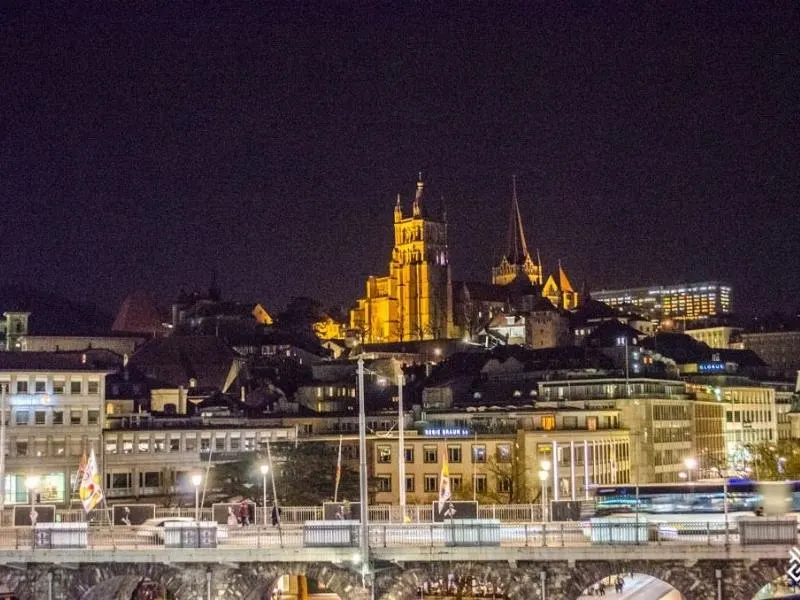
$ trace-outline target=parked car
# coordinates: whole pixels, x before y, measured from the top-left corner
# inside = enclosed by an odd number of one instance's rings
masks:
[[[136,535],[141,538],[145,538],[152,543],[156,544],[160,544],[164,543],[165,535],[165,528],[168,523],[180,523],[191,524],[196,523],[195,519],[188,517],[161,517],[147,520],[136,528]],[[217,540],[228,540],[228,529],[224,526],[217,526]]]

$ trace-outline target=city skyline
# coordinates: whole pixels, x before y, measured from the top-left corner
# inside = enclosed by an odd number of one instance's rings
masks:
[[[354,14],[328,7],[218,13],[169,7],[148,14],[134,10],[44,12],[24,5],[4,7],[2,28],[4,124],[0,177],[11,226],[3,240],[3,280],[51,290],[116,311],[126,295],[141,288],[165,305],[183,287],[200,290],[216,279],[227,297],[265,301],[271,308],[284,306],[291,296],[311,296],[327,304],[350,305],[363,294],[366,276],[382,274],[391,245],[392,212],[397,192],[410,205],[417,172],[447,205],[453,279],[487,281],[502,252],[514,174],[530,249],[539,249],[549,272],[561,258],[577,288],[585,282],[593,289],[712,280],[730,282],[737,311],[796,310],[800,279],[789,258],[800,254],[793,226],[800,182],[793,158],[800,154],[792,113],[799,86],[793,72],[797,8],[787,4],[753,14],[745,8],[649,9],[636,14],[555,8],[462,11],[366,8]]]

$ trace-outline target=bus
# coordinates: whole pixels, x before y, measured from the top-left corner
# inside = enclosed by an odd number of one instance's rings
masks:
[[[716,521],[723,517],[725,510],[725,482],[689,482],[676,484],[656,484],[596,486],[595,491],[594,512],[596,517],[639,514],[656,517],[660,520],[668,520],[671,516],[677,520],[700,520]],[[729,515],[768,515],[800,513],[800,482],[760,482],[742,479],[732,479],[727,482],[727,511]]]

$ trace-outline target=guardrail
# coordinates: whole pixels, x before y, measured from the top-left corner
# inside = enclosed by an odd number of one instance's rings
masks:
[[[399,505],[369,505],[369,518],[371,523],[401,523],[409,521],[417,523],[433,523],[433,511],[431,503],[426,505],[407,505],[404,513]],[[496,519],[502,522],[536,522],[542,519],[541,504],[531,504],[492,505],[486,504],[478,505],[478,519]],[[98,509],[87,515],[83,509],[56,509],[54,521],[66,523],[85,522],[111,524],[111,509]],[[323,510],[321,506],[281,506],[281,521],[288,524],[300,524],[307,521],[324,520]],[[156,507],[155,518],[178,517],[195,517],[195,507]],[[13,508],[7,506],[0,517],[0,526],[13,526]],[[259,505],[255,509],[254,524],[258,525],[263,524],[263,507]],[[201,520],[213,520],[212,508],[202,508],[200,516]],[[133,506],[133,502],[111,502],[111,506],[115,504]],[[271,525],[271,511],[268,511],[267,524]]]
[[[372,548],[412,548],[460,546],[547,547],[595,547],[629,545],[657,545],[685,547],[762,544],[791,546],[797,543],[797,525],[787,526],[787,521],[753,519],[727,530],[717,522],[635,523],[591,522],[583,523],[504,523],[488,520],[460,520],[442,523],[393,523],[373,524],[369,525],[369,543]],[[269,526],[232,527],[221,525],[217,527],[217,544],[219,548],[245,549],[282,548],[358,547],[360,526],[357,522],[311,521],[305,525],[283,524],[281,528]],[[70,546],[69,529],[61,534],[66,541],[66,551],[80,553],[83,548],[98,550],[164,550],[165,530],[132,526],[102,526],[90,525],[76,530],[75,536],[82,536],[75,546]],[[0,527],[0,550],[37,550],[51,546],[42,545],[42,524],[35,531],[30,527]]]

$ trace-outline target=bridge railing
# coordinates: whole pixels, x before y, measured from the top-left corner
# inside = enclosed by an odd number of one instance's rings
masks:
[[[371,523],[401,523],[409,521],[416,523],[429,523],[434,521],[432,505],[407,505],[404,511],[397,505],[369,505],[369,518]],[[506,505],[478,505],[478,519],[496,519],[502,522],[536,522],[541,520],[541,504],[514,504]],[[95,524],[112,524],[112,507],[95,509],[88,515],[82,508],[60,509],[55,510],[55,521],[65,523],[88,522]],[[311,521],[324,519],[323,509],[319,506],[281,506],[281,521],[288,524],[300,524]],[[155,507],[155,518],[182,517],[195,518],[195,507]],[[7,507],[0,516],[0,526],[14,526],[13,508]],[[213,510],[209,506],[200,510],[200,520],[213,521]],[[263,524],[264,516],[263,506],[256,506],[254,524],[259,525]],[[271,511],[267,510],[267,525],[271,525]]]
[[[369,526],[369,544],[374,548],[474,546],[545,547],[598,547],[624,545],[661,545],[674,547],[738,545],[767,544],[792,546],[797,543],[796,524],[777,530],[774,523],[767,520],[753,523],[758,526],[748,534],[739,526],[726,530],[717,522],[685,522],[663,523],[576,522],[550,523],[533,522],[505,523],[488,520],[463,520],[441,523],[376,523]],[[34,550],[53,548],[78,552],[86,548],[96,549],[156,550],[165,548],[165,539],[171,534],[162,528],[127,526],[90,525],[84,528],[66,528],[60,534],[60,546],[40,526],[34,531],[30,526],[0,528],[0,550]],[[327,547],[358,547],[360,530],[357,522],[338,522],[311,520],[304,524],[283,523],[280,528],[271,526],[219,526],[216,530],[218,547],[235,549]],[[166,547],[175,549],[175,539],[171,538]]]

